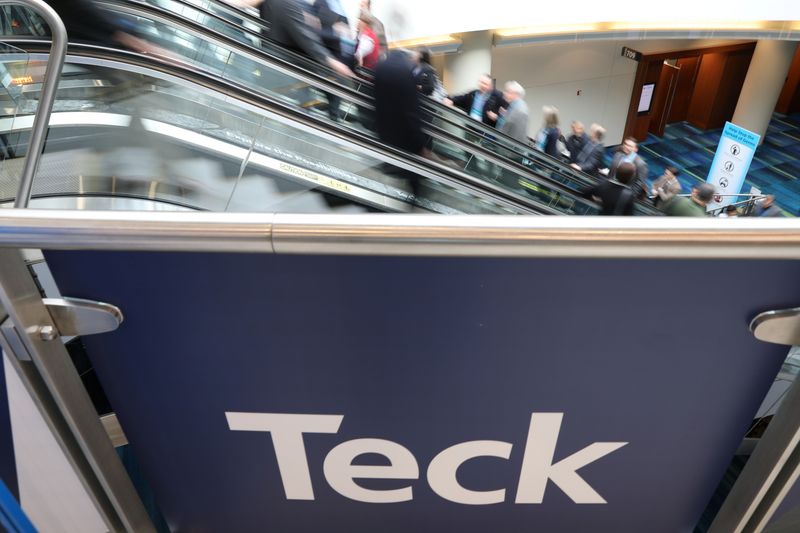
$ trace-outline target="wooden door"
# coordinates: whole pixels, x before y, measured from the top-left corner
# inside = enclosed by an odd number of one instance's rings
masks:
[[[680,69],[678,80],[671,108],[667,118],[667,123],[681,122],[687,120],[698,69],[700,56],[682,58],[677,60],[677,65]]]
[[[653,101],[649,132],[659,137],[663,136],[667,121],[670,112],[678,81],[679,75],[681,68],[665,63],[662,66]]]

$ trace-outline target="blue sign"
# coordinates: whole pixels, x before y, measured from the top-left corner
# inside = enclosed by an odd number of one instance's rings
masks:
[[[293,256],[246,254],[135,253],[62,251],[45,253],[62,294],[119,304],[127,319],[117,331],[83,339],[97,373],[171,528],[180,531],[294,532],[329,531],[405,533],[411,531],[679,532],[693,530],[783,361],[787,349],[755,341],[747,324],[758,311],[793,306],[800,291],[800,263],[792,261],[685,261]],[[756,273],[762,282],[714,292]],[[683,287],[654,285],[654,280],[686,280]]]
[[[728,122],[726,122],[715,156],[706,181],[714,185],[717,195],[713,202],[709,204],[708,209],[715,209],[734,203],[739,200],[736,196],[740,193],[759,142],[761,136]]]

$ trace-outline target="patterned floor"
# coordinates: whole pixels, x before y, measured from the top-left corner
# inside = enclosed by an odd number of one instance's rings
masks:
[[[775,113],[771,122],[764,142],[758,149],[742,190],[745,194],[753,185],[764,193],[774,194],[777,202],[789,215],[800,216],[800,114],[784,115]],[[692,184],[706,180],[722,130],[703,131],[684,122],[667,126],[664,137],[660,138],[650,135],[641,143],[639,152],[649,165],[651,180],[660,176],[666,166],[675,166],[681,170],[680,179],[686,193],[691,190]]]

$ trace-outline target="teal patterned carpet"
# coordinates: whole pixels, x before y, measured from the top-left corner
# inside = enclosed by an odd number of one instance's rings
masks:
[[[771,122],[765,140],[756,152],[755,158],[751,166],[742,192],[747,193],[753,185],[764,193],[774,194],[779,205],[790,215],[800,216],[800,114],[784,115],[775,113]],[[692,184],[706,180],[722,130],[703,131],[684,122],[667,126],[664,137],[660,138],[650,135],[640,145],[639,153],[648,162],[650,181],[662,175],[664,167],[675,166],[681,170],[680,179],[686,193],[691,190]]]

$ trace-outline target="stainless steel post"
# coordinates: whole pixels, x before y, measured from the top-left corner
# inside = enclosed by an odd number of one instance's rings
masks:
[[[29,202],[34,178],[38,168],[45,141],[52,109],[67,50],[67,35],[65,27],[61,19],[51,7],[42,0],[0,0],[0,5],[9,4],[19,4],[29,7],[41,15],[50,28],[52,39],[51,49],[43,81],[37,110],[32,128],[25,162],[15,203],[15,207],[27,207]]]

